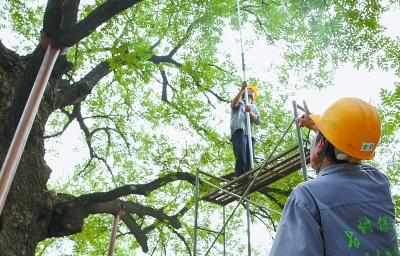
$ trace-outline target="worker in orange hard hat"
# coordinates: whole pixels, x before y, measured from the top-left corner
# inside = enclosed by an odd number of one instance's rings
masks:
[[[251,169],[250,157],[254,158],[254,152],[255,134],[253,124],[260,125],[260,114],[254,102],[258,96],[258,89],[253,85],[247,85],[247,81],[243,81],[240,90],[231,102],[231,117],[230,121],[231,139],[236,160],[235,165],[235,173],[236,177],[240,176]],[[246,113],[247,112],[249,113],[251,130],[251,136],[248,136]],[[244,92],[247,86],[248,106],[246,106],[246,102],[244,98]],[[250,155],[249,138],[251,138],[251,143],[253,155],[251,156]]]
[[[395,220],[395,204],[391,195],[390,184],[386,175],[370,165],[365,164],[360,161],[372,159],[381,134],[381,123],[380,118],[375,108],[363,100],[356,98],[342,98],[335,102],[321,115],[312,115],[304,101],[304,107],[305,113],[297,120],[301,127],[305,127],[317,133],[311,144],[310,153],[311,166],[319,173],[316,178],[299,184],[292,192],[284,207],[274,242],[269,255],[398,255],[399,251]]]

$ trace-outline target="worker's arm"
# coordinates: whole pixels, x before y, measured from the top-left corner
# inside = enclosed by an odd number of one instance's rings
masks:
[[[249,112],[250,118],[255,124],[259,125],[260,123],[260,117],[257,109],[254,109],[255,112],[252,112],[251,110],[251,106],[246,106],[246,112]]]
[[[234,98],[232,101],[231,106],[233,107],[237,107],[240,100],[241,100],[242,96],[242,95],[244,91],[247,86],[247,82],[243,80],[241,89],[238,93]]]
[[[310,212],[308,207],[301,201],[297,197],[295,189],[290,196],[285,206],[279,223],[278,228],[269,256],[296,256],[300,255],[315,256],[319,256],[324,255],[323,238],[322,240],[321,228],[315,218],[318,218],[315,213]]]

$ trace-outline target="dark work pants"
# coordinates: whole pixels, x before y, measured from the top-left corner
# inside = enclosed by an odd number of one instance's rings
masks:
[[[250,162],[250,156],[248,139],[247,135],[245,135],[242,129],[239,129],[234,132],[232,136],[232,141],[234,153],[236,159],[235,168],[235,173],[236,177],[237,177],[243,174],[251,169]],[[252,144],[253,160],[254,158],[254,139],[252,139]]]

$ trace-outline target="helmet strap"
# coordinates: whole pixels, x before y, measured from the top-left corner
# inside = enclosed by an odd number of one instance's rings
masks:
[[[321,165],[322,165],[323,160],[325,157],[327,149],[330,143],[329,141],[324,138],[322,140],[324,141],[324,145],[319,157],[316,167],[316,173],[319,174]]]

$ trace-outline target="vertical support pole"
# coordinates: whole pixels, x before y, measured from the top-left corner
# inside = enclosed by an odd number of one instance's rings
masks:
[[[250,168],[251,170],[254,169],[253,149],[252,144],[253,144],[252,137],[251,129],[250,116],[249,112],[246,112],[246,117],[247,125],[246,123],[248,141],[249,148],[250,162]],[[246,86],[245,93],[245,100],[246,106],[249,106],[248,101],[248,97],[247,88]]]
[[[35,117],[37,113],[45,88],[57,58],[60,52],[60,48],[55,48],[51,45],[48,45],[43,61],[29,97],[20,120],[12,141],[0,173],[0,215],[3,208],[10,188],[14,177],[29,134]]]
[[[246,121],[248,141],[249,146],[250,162],[250,169],[254,169],[253,151],[252,142],[251,128],[250,123],[250,115],[247,111],[246,114]],[[246,80],[245,67],[244,55],[243,46],[241,18],[240,9],[240,4],[239,0],[237,0],[237,8],[238,18],[240,37],[240,41],[242,57],[243,80],[247,82]],[[245,89],[245,102],[246,106],[249,106],[248,101],[248,95],[247,86]]]
[[[305,182],[306,180],[307,182],[308,178],[306,167],[306,163],[304,149],[302,137],[300,127],[298,123],[299,122],[295,122],[298,139],[300,153],[302,169],[303,173],[303,178]],[[297,108],[297,104],[296,101],[293,101],[294,117],[294,118],[298,118]]]
[[[248,256],[251,256],[251,244],[250,227],[250,216],[249,203],[247,200],[246,204],[247,216],[247,226],[248,242]]]
[[[224,226],[223,231],[223,248],[224,252],[223,255],[226,256],[226,230]],[[223,224],[225,224],[226,214],[225,210],[225,206],[223,206]]]
[[[195,209],[194,232],[194,242],[193,255],[196,256],[197,254],[197,244],[198,228],[197,230],[198,224],[198,210],[199,192],[199,171],[198,167],[196,172],[195,191]]]
[[[245,82],[246,80],[245,69],[244,54],[242,38],[242,32],[241,17],[240,8],[240,4],[239,0],[237,0],[237,6],[238,22],[240,37],[241,54],[242,58],[242,64],[243,78]]]

